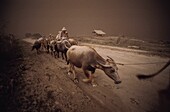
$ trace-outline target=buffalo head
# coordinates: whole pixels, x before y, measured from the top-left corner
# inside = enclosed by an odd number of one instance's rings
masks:
[[[108,57],[108,59],[106,59],[106,64],[103,64],[99,62],[98,63],[101,67],[101,68],[105,73],[106,75],[115,81],[115,84],[117,84],[121,83],[120,76],[119,78],[118,72],[118,68],[115,62],[112,58]]]

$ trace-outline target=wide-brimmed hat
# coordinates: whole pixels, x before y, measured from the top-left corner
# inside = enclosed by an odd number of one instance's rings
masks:
[[[66,28],[64,27],[63,26],[62,31],[66,31]]]

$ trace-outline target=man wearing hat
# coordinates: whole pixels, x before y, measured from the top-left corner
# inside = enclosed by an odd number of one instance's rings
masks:
[[[68,33],[65,27],[63,27],[61,33],[61,38],[64,39],[68,39]]]

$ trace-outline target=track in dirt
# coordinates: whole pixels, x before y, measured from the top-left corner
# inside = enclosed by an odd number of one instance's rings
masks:
[[[165,89],[168,85],[169,72],[169,68],[156,77],[151,81],[139,81],[135,75],[139,73],[152,73],[156,71],[161,68],[164,64],[147,65],[119,66],[119,73],[121,78],[123,82],[119,85],[115,85],[113,81],[106,76],[101,70],[97,70],[95,74],[96,78],[95,79],[98,85],[97,87],[93,87],[89,84],[83,83],[81,79],[85,77],[81,69],[76,69],[79,75],[80,81],[77,85],[72,81],[73,77],[72,75],[67,75],[67,66],[65,61],[61,59],[54,59],[51,55],[44,53],[37,55],[36,52],[31,52],[31,43],[35,40],[29,39],[24,39],[23,45],[24,44],[23,48],[25,59],[25,64],[31,68],[25,71],[25,79],[27,83],[29,81],[34,83],[25,88],[33,89],[26,94],[29,95],[34,95],[36,90],[38,97],[43,97],[45,101],[45,99],[53,99],[49,101],[64,111],[78,111],[76,112],[84,111],[84,112],[88,111],[95,112],[93,111],[102,112],[106,111],[109,112],[115,111],[113,112],[136,112],[155,111],[159,111],[160,101],[161,99],[158,93],[159,90]],[[150,56],[140,55],[136,53],[116,50],[111,49],[94,45],[90,45],[93,46],[100,55],[106,58],[107,55],[113,58],[116,62],[127,63],[131,63],[160,62],[164,61],[166,62],[169,58],[163,58],[156,56]],[[45,95],[48,98],[44,98]],[[164,102],[169,102],[168,100]]]

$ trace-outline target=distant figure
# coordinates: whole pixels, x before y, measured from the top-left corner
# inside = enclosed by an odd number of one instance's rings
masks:
[[[63,40],[68,39],[68,33],[65,27],[63,27],[61,33],[61,39]]]

